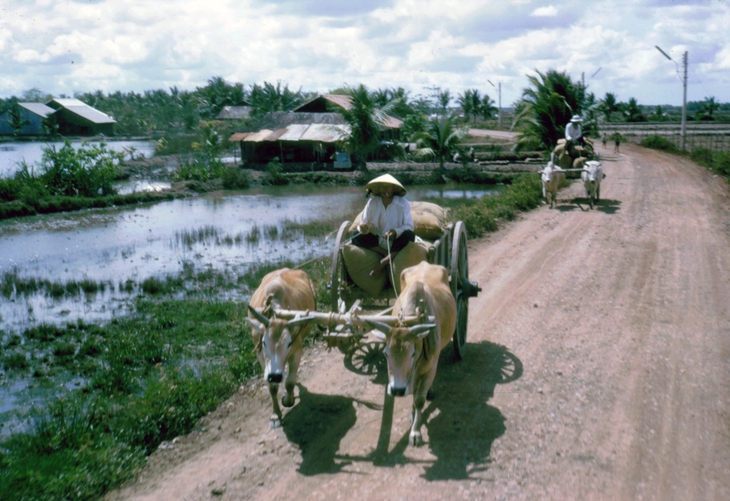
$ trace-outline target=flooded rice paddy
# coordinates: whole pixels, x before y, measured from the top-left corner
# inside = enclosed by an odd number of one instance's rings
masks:
[[[0,367],[0,437],[26,429],[29,422],[19,412],[54,395],[86,385],[81,377],[59,376],[34,380],[35,376],[7,377],[8,368],[18,364],[26,368],[25,336],[52,336],[53,326],[77,325],[80,333],[90,324],[103,324],[134,311],[135,299],[139,294],[152,294],[161,290],[178,297],[191,296],[245,300],[250,289],[243,279],[258,265],[285,262],[299,264],[332,252],[334,233],[344,219],[353,217],[365,204],[362,188],[289,187],[257,189],[234,193],[216,194],[129,208],[92,210],[32,217],[0,222],[0,348],[8,349],[4,367]],[[409,199],[472,198],[499,192],[500,188],[467,186],[445,189],[438,187],[419,187],[410,190]],[[65,345],[74,346],[61,338],[52,343],[55,357],[61,357]],[[35,353],[33,357],[43,359],[43,353]]]
[[[32,217],[0,223],[0,331],[17,332],[37,324],[61,324],[81,319],[87,322],[102,322],[130,311],[133,297],[153,286],[161,287],[173,280],[184,290],[186,284],[207,273],[230,298],[239,294],[238,281],[252,266],[286,261],[300,263],[331,252],[334,235],[327,238],[325,234],[336,230],[342,220],[357,213],[365,203],[362,188],[286,188],[259,189],[238,193],[210,195],[130,208],[86,211]],[[483,196],[488,190],[471,187],[447,189],[420,187],[409,194],[409,199]],[[317,221],[324,223],[314,237],[303,227]]]

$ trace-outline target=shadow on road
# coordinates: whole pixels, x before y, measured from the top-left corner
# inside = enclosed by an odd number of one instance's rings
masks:
[[[311,393],[302,385],[298,385],[300,400],[285,416],[282,422],[283,429],[288,439],[299,447],[302,457],[302,462],[298,470],[301,474],[309,476],[324,473],[337,473],[348,463],[336,463],[335,459],[341,440],[356,423],[356,411],[354,405],[355,399],[339,396],[334,396]]]
[[[590,211],[589,199],[584,197],[578,197],[568,200],[562,200],[556,205],[556,209],[562,212],[570,212],[575,210]],[[608,214],[613,214],[620,210],[621,201],[610,199],[601,199],[596,204],[594,210]]]
[[[467,357],[461,362],[446,363],[440,368],[434,386],[436,397],[423,414],[428,418],[427,425],[430,450],[438,459],[425,472],[424,477],[429,480],[466,479],[473,472],[486,470],[493,442],[505,432],[505,418],[498,409],[486,403],[493,397],[496,385],[509,383],[521,377],[523,369],[521,361],[504,347],[490,342],[468,345]]]
[[[498,409],[487,404],[497,384],[506,384],[521,377],[523,369],[521,361],[504,347],[490,342],[467,345],[467,354],[464,360],[457,362],[452,349],[446,348],[441,355],[438,372],[433,387],[435,398],[424,408],[424,419],[428,440],[424,447],[429,447],[438,460],[427,464],[424,476],[429,480],[464,479],[472,473],[487,468],[492,442],[505,432],[504,418]],[[365,458],[349,456],[345,459],[356,461],[372,461],[374,465],[386,467],[411,462],[404,454],[408,446],[410,428],[406,429],[396,444],[390,449],[393,419],[394,397],[388,396],[384,390],[384,402],[382,411],[381,426],[375,451]],[[369,349],[367,354],[372,366],[387,372],[387,367],[384,362],[376,362],[376,354]],[[407,396],[409,403],[413,397]],[[375,380],[384,380],[378,376]]]

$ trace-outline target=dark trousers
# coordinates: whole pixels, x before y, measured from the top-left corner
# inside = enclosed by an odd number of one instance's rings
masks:
[[[390,252],[396,252],[401,250],[410,242],[415,242],[415,233],[410,230],[406,230],[398,237],[392,241],[390,248]],[[373,234],[360,234],[352,239],[352,244],[369,249],[379,245],[378,236]]]

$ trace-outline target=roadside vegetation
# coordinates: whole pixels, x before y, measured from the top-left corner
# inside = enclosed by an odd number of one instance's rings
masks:
[[[639,145],[645,147],[663,151],[678,155],[686,156],[696,163],[707,168],[717,174],[730,179],[730,152],[726,151],[717,151],[703,147],[695,147],[689,152],[684,152],[677,147],[674,143],[661,136],[649,136],[640,141]]]

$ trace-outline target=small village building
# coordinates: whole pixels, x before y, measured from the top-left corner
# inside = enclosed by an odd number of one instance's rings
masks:
[[[293,110],[293,113],[302,113],[306,112],[313,113],[317,113],[330,112],[339,107],[346,110],[352,110],[352,100],[351,96],[344,94],[322,94],[309,100]],[[383,121],[380,127],[382,141],[396,141],[400,140],[400,131],[404,122],[398,118],[384,114]]]
[[[78,99],[56,98],[47,103],[47,106],[57,111],[55,115],[58,126],[58,132],[62,135],[100,135],[113,136],[116,120],[110,116],[89,106]]]
[[[216,117],[216,119],[221,120],[246,120],[251,118],[252,106],[224,106],[220,112]]]
[[[18,135],[41,135],[46,133],[43,127],[44,120],[57,111],[52,108],[42,103],[24,103],[19,102],[17,105],[20,111],[21,122],[25,122],[23,126],[17,133]],[[17,132],[13,128],[9,110],[0,115],[0,135],[13,135]]]
[[[352,166],[347,159],[337,158],[338,149],[337,144],[349,134],[349,127],[339,113],[312,113],[270,112],[264,116],[257,125],[258,131],[234,133],[228,141],[240,143],[241,157],[246,164],[265,164],[276,158],[281,162],[296,170],[309,170],[315,165],[320,167],[333,166],[345,168]]]
[[[311,99],[289,112],[270,112],[259,120],[251,132],[239,132],[232,135],[228,141],[240,143],[242,161],[247,164],[265,164],[276,158],[291,170],[298,170],[308,165],[312,168],[350,168],[352,164],[349,155],[337,147],[350,134],[350,128],[341,113],[337,112],[337,108],[349,110],[353,106],[350,95],[322,94]],[[403,122],[397,118],[386,115],[384,123],[380,126],[382,143],[398,141]]]

